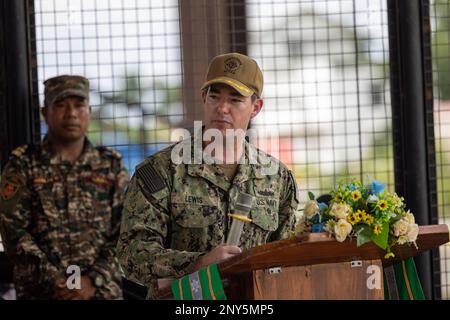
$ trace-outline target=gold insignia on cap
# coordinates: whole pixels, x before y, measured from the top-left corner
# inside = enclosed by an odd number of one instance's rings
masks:
[[[234,74],[237,70],[242,64],[240,60],[234,57],[225,60],[224,65],[224,71],[230,73]]]

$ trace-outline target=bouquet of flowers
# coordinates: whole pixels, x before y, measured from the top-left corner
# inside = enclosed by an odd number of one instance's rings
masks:
[[[409,210],[405,210],[404,199],[396,194],[386,191],[383,184],[375,180],[369,185],[365,185],[356,179],[349,183],[338,183],[337,187],[327,195],[316,199],[313,193],[309,192],[309,200],[305,206],[303,215],[296,227],[296,234],[307,232],[328,232],[334,236],[338,242],[342,242],[348,237],[356,237],[358,246],[371,241],[387,252],[385,259],[395,255],[391,252],[391,247],[397,244],[413,244],[417,247],[415,242],[418,235],[418,228],[413,215]]]

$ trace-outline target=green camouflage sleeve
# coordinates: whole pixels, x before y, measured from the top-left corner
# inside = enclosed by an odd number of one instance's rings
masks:
[[[29,271],[39,276],[35,281],[43,285],[53,285],[55,278],[64,274],[49,260],[47,255],[42,251],[30,232],[31,226],[31,213],[32,203],[31,192],[27,182],[28,171],[28,167],[23,159],[13,155],[5,168],[1,178],[0,193],[0,230],[6,252],[12,263],[16,265],[25,265],[30,267]]]
[[[169,206],[169,192],[167,186],[156,192],[150,193],[142,180],[135,175],[132,179],[125,199],[120,236],[118,246],[118,257],[127,278],[134,281],[150,287],[154,285],[154,281],[158,278],[178,278],[193,271],[194,264],[204,252],[191,252],[172,250],[168,240],[168,234],[171,222]]]
[[[114,276],[117,269],[117,265],[116,248],[119,237],[120,231],[121,216],[122,212],[125,193],[124,192],[129,180],[128,174],[121,159],[113,159],[112,170],[115,176],[115,181],[114,192],[111,201],[111,228],[109,233],[107,242],[101,247],[99,255],[94,264],[90,269],[90,271],[94,271],[101,274],[105,278],[106,282],[114,281]]]
[[[299,213],[298,191],[296,182],[292,173],[289,169],[286,175],[285,182],[283,188],[282,198],[280,202],[279,215],[279,226],[277,230],[273,233],[271,237],[271,241],[274,241],[284,239],[289,236],[289,232],[295,230],[296,218]]]

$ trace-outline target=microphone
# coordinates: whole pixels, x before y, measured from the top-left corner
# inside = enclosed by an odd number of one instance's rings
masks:
[[[240,193],[237,198],[235,208],[235,214],[229,214],[229,216],[233,218],[233,220],[228,236],[226,243],[227,245],[231,245],[238,246],[243,229],[244,223],[253,221],[247,217],[251,209],[254,197],[252,195],[245,193]]]

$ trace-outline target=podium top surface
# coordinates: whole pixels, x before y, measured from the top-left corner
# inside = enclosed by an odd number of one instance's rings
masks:
[[[327,233],[312,233],[289,239],[272,242],[247,250],[238,256],[232,258],[219,264],[219,270],[222,275],[241,273],[259,269],[265,269],[273,267],[279,267],[296,266],[342,262],[356,260],[373,260],[380,259],[385,266],[421,253],[449,242],[449,229],[447,225],[444,224],[440,225],[419,226],[419,234],[416,242],[418,249],[413,245],[397,245],[391,248],[395,256],[394,258],[384,259],[386,252],[371,242],[358,247],[355,239],[348,239],[342,243],[338,242],[331,236]]]

